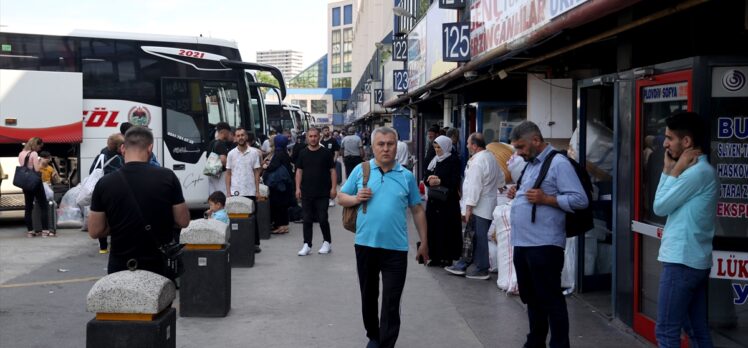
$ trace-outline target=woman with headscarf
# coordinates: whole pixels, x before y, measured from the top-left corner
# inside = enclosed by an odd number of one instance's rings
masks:
[[[269,200],[271,211],[271,222],[274,228],[271,232],[275,234],[289,233],[288,225],[289,221],[288,212],[294,190],[294,186],[291,174],[291,161],[286,149],[288,142],[288,138],[281,134],[273,137],[271,143],[275,144],[271,160],[264,167],[263,181],[269,187],[270,195]]]
[[[436,154],[427,167],[424,183],[429,189],[428,198],[426,212],[428,227],[429,256],[431,260],[430,265],[437,266],[451,265],[453,260],[459,259],[462,245],[461,220],[459,201],[459,189],[461,184],[460,161],[458,157],[452,154],[452,140],[445,136],[438,136],[434,141],[433,146]]]

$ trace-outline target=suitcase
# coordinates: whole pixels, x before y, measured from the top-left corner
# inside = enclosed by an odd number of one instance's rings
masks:
[[[53,200],[45,202],[48,204],[47,215],[48,222],[49,226],[49,231],[53,232],[57,232],[57,203]],[[41,216],[41,209],[39,205],[39,202],[35,202],[34,207],[32,211],[32,218],[33,226],[35,231],[42,231]]]

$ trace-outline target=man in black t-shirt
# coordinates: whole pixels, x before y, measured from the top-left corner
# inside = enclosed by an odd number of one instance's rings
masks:
[[[304,245],[297,255],[302,256],[308,255],[311,251],[313,232],[313,222],[316,217],[322,231],[324,242],[319,250],[319,254],[328,254],[331,250],[331,237],[327,211],[328,207],[328,200],[336,197],[337,192],[335,183],[337,182],[334,162],[332,153],[320,145],[320,130],[311,127],[307,132],[307,147],[301,150],[296,161],[296,198],[302,200]]]
[[[153,134],[145,127],[132,127],[126,132],[123,155],[126,163],[120,170],[101,178],[94,189],[89,220],[89,236],[96,239],[111,235],[111,248],[108,267],[108,273],[126,270],[128,261],[134,259],[137,263],[137,269],[146,270],[164,275],[167,261],[158,249],[163,244],[170,242],[173,237],[173,229],[187,227],[190,221],[189,211],[184,200],[179,180],[171,170],[149,165],[153,144]]]
[[[320,142],[321,146],[327,149],[332,152],[333,157],[333,161],[336,167],[336,177],[338,178],[338,182],[335,183],[338,184],[341,177],[341,173],[339,170],[337,162],[340,150],[340,146],[337,140],[332,135],[328,126],[324,126],[322,129],[322,139]],[[334,207],[335,203],[335,199],[329,199],[329,207]]]
[[[215,125],[216,131],[216,138],[209,143],[206,150],[206,158],[212,153],[216,153],[219,157],[223,165],[222,171],[218,177],[208,176],[208,193],[206,197],[210,196],[214,191],[222,191],[225,195],[226,183],[225,176],[227,155],[230,149],[228,144],[231,131],[229,124],[225,122],[220,122]]]

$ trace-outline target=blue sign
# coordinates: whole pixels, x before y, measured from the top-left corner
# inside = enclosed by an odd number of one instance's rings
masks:
[[[408,45],[406,39],[397,39],[393,41],[393,56],[392,61],[407,61],[408,55]]]
[[[408,70],[393,70],[393,90],[396,92],[406,92],[408,89]]]
[[[374,100],[376,104],[381,105],[383,104],[383,89],[374,89]]]
[[[446,62],[462,62],[470,60],[470,30],[469,23],[442,23],[442,59]]]
[[[439,8],[446,9],[461,9],[465,7],[465,0],[439,0]]]

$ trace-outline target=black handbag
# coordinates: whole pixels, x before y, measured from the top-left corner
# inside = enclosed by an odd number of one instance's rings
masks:
[[[428,197],[430,200],[445,201],[447,200],[449,189],[443,186],[434,186],[428,188]]]
[[[20,188],[25,191],[34,191],[41,183],[41,178],[40,174],[33,169],[27,167],[29,159],[31,152],[26,155],[23,166],[17,166],[15,172],[13,181],[13,185]]]

